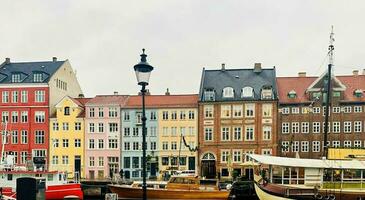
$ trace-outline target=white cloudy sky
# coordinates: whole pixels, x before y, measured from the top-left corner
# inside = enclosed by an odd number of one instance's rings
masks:
[[[220,0],[93,0],[19,0],[0,0],[0,55],[4,58],[9,57],[14,61],[27,61],[50,60],[53,55],[61,59],[68,59],[76,70],[81,85],[86,96],[93,96],[97,94],[112,94],[113,90],[123,94],[136,94],[139,88],[136,83],[132,66],[138,62],[142,47],[147,49],[149,63],[156,67],[151,77],[150,89],[153,94],[162,94],[168,87],[172,93],[198,93],[202,68],[215,69],[220,68],[221,63],[226,63],[227,68],[252,67],[255,62],[260,62],[267,67],[276,66],[278,76],[296,75],[298,71],[306,71],[311,75],[318,75],[327,67],[325,58],[329,39],[330,26],[335,25],[335,61],[337,74],[351,74],[353,69],[362,70],[365,66],[365,20],[365,1],[326,1],[312,0],[302,1],[288,0],[268,1]]]

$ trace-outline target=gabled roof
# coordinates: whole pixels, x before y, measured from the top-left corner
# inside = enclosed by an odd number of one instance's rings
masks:
[[[98,95],[95,97],[90,99],[85,105],[87,106],[100,105],[100,106],[107,105],[115,105],[124,106],[129,96],[127,95]]]
[[[186,108],[197,107],[198,105],[198,95],[196,94],[187,94],[183,95],[146,95],[145,98],[145,103],[147,108]],[[141,108],[142,104],[142,96],[138,95],[134,95],[136,96],[130,96],[125,106],[125,108]]]
[[[274,99],[277,99],[276,74],[275,67],[272,68],[262,69],[261,68],[261,72],[255,72],[253,68],[249,69],[236,69],[214,70],[207,70],[203,69],[203,71],[199,95],[199,100],[204,102],[204,89],[214,89],[215,93],[215,101],[241,101],[246,99],[241,98],[241,89],[247,86],[253,88],[254,92],[254,96],[253,100],[258,100],[262,98],[260,94],[261,90],[264,86],[268,86],[272,87]],[[223,89],[226,87],[232,87],[234,90],[234,98],[222,98]]]
[[[13,62],[7,63],[5,62],[0,65],[0,84],[7,84],[12,83],[11,76],[12,74],[17,73],[21,73],[22,75],[22,79],[21,83],[34,83],[33,78],[33,74],[37,73],[41,73],[43,77],[43,79],[41,83],[48,83],[50,78],[66,61],[44,61],[40,62]],[[40,83],[40,82],[36,82],[36,83]]]

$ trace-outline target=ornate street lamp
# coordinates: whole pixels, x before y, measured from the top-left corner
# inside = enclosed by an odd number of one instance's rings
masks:
[[[145,104],[145,99],[146,87],[148,84],[150,76],[150,74],[153,69],[153,67],[148,63],[146,59],[147,55],[145,53],[145,49],[142,49],[143,53],[139,56],[141,56],[141,61],[137,64],[134,67],[138,83],[138,85],[142,86],[141,92],[142,96],[142,151],[143,149],[142,164],[143,169],[142,172],[143,181],[142,185],[143,195],[143,200],[147,200],[147,196],[146,175],[146,125]]]

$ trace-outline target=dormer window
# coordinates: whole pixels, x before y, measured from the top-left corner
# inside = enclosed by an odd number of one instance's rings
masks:
[[[261,90],[261,99],[272,99],[273,97],[272,87],[270,86],[263,86]]]
[[[34,73],[33,76],[33,81],[36,82],[42,82],[43,80],[43,78],[42,73]]]
[[[359,97],[359,98],[363,96],[363,91],[359,89],[356,89],[354,92],[354,96]]]
[[[227,87],[223,89],[223,97],[226,98],[233,98],[234,96],[234,89],[231,87]]]
[[[293,90],[292,90],[288,93],[288,97],[291,99],[293,99],[297,97],[297,95],[295,91]]]
[[[251,87],[244,87],[243,89],[242,87],[241,93],[241,97],[244,98],[253,97],[253,88]]]
[[[205,89],[204,94],[204,100],[207,101],[215,101],[215,94],[214,89]]]
[[[15,83],[21,82],[21,74],[19,73],[14,73],[13,75],[12,73],[11,80],[14,84]]]

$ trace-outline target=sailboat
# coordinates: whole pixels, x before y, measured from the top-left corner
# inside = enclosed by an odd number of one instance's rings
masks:
[[[325,104],[326,108],[325,113],[324,136],[324,152],[323,159],[308,159],[281,157],[261,155],[248,155],[261,166],[256,168],[255,181],[255,189],[258,196],[261,200],[296,200],[319,199],[334,200],[338,199],[355,200],[365,199],[365,160],[349,158],[345,159],[328,159],[328,152],[329,150],[327,141],[329,112],[329,103],[331,95],[331,74],[333,63],[334,39],[333,26],[330,37],[329,54],[329,61],[327,75],[327,82],[325,86],[326,95]]]

